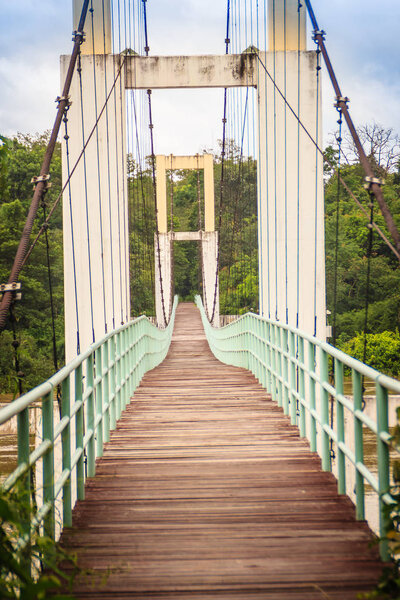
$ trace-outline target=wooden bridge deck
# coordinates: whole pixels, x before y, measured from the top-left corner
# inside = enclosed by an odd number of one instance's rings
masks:
[[[174,336],[168,356],[163,364],[145,376],[98,463],[96,477],[86,483],[86,501],[78,503],[74,511],[73,528],[65,531],[62,538],[64,546],[78,554],[80,565],[100,572],[110,569],[105,582],[84,578],[77,580],[75,591],[77,598],[209,600],[270,600],[356,599],[357,592],[369,589],[377,582],[381,569],[376,548],[368,547],[372,534],[365,523],[356,522],[353,505],[348,498],[338,496],[334,477],[321,471],[319,458],[309,451],[308,445],[248,371],[218,363],[208,348],[197,309],[191,303],[178,306]]]

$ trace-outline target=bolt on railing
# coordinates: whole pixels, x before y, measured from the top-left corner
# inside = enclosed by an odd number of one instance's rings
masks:
[[[331,444],[334,449],[337,460],[338,494],[347,494],[348,488],[346,481],[346,460],[355,471],[355,493],[356,515],[358,520],[365,520],[365,487],[369,486],[378,495],[380,546],[381,558],[389,559],[388,545],[385,539],[388,525],[387,506],[395,502],[390,494],[390,463],[391,435],[389,431],[389,392],[400,394],[400,382],[382,374],[330,345],[297,329],[249,312],[223,328],[213,328],[207,319],[200,297],[196,296],[196,303],[201,313],[203,324],[210,347],[215,356],[224,363],[249,369],[291,420],[291,424],[299,426],[300,436],[308,438],[311,450],[320,452],[323,470],[332,472],[332,459]],[[377,475],[373,473],[364,460],[364,429],[374,433],[377,449]],[[363,378],[374,382],[376,401],[376,422],[363,412]],[[354,431],[354,442],[353,449],[345,438],[345,410],[352,416]],[[344,395],[344,372],[351,372],[352,384],[352,399]],[[335,405],[336,417],[336,427],[331,427],[329,405],[331,398]],[[329,365],[333,366],[334,382],[330,376]]]

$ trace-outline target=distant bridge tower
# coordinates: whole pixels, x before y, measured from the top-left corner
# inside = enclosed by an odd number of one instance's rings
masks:
[[[157,324],[162,327],[166,326],[173,300],[172,295],[172,245],[174,241],[196,241],[200,243],[201,249],[203,300],[207,316],[214,326],[219,326],[219,292],[218,269],[218,234],[215,230],[215,211],[214,188],[213,155],[209,154],[192,156],[169,156],[157,155],[156,160],[157,188],[157,215],[158,235],[155,241],[155,292]],[[166,169],[202,169],[204,173],[204,230],[187,232],[180,232],[168,231],[167,218]]]

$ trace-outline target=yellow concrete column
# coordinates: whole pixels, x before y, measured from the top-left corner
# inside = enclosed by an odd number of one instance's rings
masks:
[[[156,190],[157,212],[158,233],[167,233],[167,204],[166,181],[166,156],[162,155],[156,155]]]
[[[306,50],[306,9],[303,1],[302,6],[298,11],[298,0],[268,0],[268,31],[269,51],[300,50]]]
[[[210,154],[204,154],[203,158],[204,162],[204,199],[205,207],[204,211],[205,219],[205,232],[213,232],[215,229],[215,219],[214,196],[214,183],[213,160],[213,156]]]
[[[92,14],[89,10],[87,14],[84,30],[85,34],[85,41],[81,47],[82,54],[110,54],[112,50],[111,10],[110,0],[92,0],[93,8],[93,24],[92,21]],[[83,0],[73,0],[73,24],[74,30],[77,30],[82,9],[83,4]],[[94,53],[93,50],[93,36],[94,38]],[[89,9],[91,5],[89,2]]]

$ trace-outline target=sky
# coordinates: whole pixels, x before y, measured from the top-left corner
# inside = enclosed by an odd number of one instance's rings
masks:
[[[356,125],[375,122],[400,132],[400,1],[390,0],[313,0],[313,7],[321,28],[327,32],[326,43],[344,95],[350,98],[350,110]],[[0,0],[0,134],[7,135],[41,132],[52,127],[55,114],[55,99],[59,93],[59,54],[69,54],[71,49],[72,13],[72,0]],[[226,0],[147,0],[150,55],[223,53],[226,21]],[[222,94],[220,90],[158,92],[153,94],[156,153],[194,153],[206,148],[215,148],[221,135]],[[334,95],[328,81],[324,81],[323,95],[325,143],[335,126],[336,114],[332,106]],[[309,48],[313,48],[310,25],[308,29]]]

